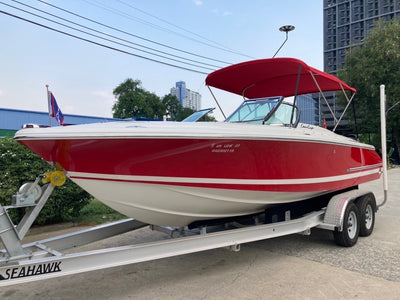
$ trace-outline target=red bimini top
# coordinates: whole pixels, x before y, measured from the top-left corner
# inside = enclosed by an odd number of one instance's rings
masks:
[[[232,65],[221,69],[209,74],[206,79],[206,85],[237,94],[250,99],[255,98],[278,96],[290,97],[296,95],[296,89],[299,73],[300,77],[298,86],[297,95],[329,91],[347,90],[355,93],[356,90],[334,76],[318,70],[309,66],[302,61],[294,58],[270,58],[250,61]]]

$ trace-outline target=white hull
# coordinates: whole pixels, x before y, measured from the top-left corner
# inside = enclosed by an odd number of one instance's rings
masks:
[[[179,227],[187,225],[195,221],[239,216],[261,212],[269,205],[280,203],[293,202],[294,197],[298,201],[323,194],[319,192],[303,192],[305,193],[248,191],[192,187],[156,184],[148,184],[116,181],[79,179],[72,179],[85,190],[90,191],[92,195],[110,207],[128,216],[149,224]]]

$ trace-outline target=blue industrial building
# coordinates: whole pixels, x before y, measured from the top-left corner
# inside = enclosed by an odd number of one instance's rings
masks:
[[[4,108],[0,108],[0,136],[13,135],[17,130],[21,129],[24,124],[34,124],[50,126],[49,116],[48,112],[43,112],[24,110],[20,110]],[[80,115],[64,114],[64,125],[83,124],[101,122],[106,122],[120,120],[120,119],[107,118],[103,117],[84,116]],[[58,126],[56,121],[53,117],[51,120],[52,126]]]

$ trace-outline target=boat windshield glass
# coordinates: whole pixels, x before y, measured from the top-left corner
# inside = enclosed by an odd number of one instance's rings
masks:
[[[262,124],[277,124],[290,125],[291,117],[293,109],[293,104],[288,103],[283,101],[283,97],[270,97],[272,98],[254,99],[244,101],[240,107],[230,116],[226,120],[226,122],[246,122]],[[298,110],[296,106],[294,110],[293,122],[297,123],[296,122],[298,118]]]
[[[259,121],[261,124],[263,121],[265,116],[279,103],[280,97],[273,97],[275,98],[259,99],[253,99],[244,101],[240,107],[230,116],[226,120],[226,122],[255,122]]]
[[[199,120],[202,117],[207,114],[212,112],[215,108],[209,108],[201,110],[195,112],[183,120],[181,121],[184,122],[195,122]]]

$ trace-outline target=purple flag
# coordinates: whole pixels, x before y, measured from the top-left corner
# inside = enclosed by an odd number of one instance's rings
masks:
[[[58,123],[59,124],[63,125],[64,119],[64,117],[59,107],[53,94],[50,91],[50,96],[51,114],[52,114],[51,116],[55,118]]]

